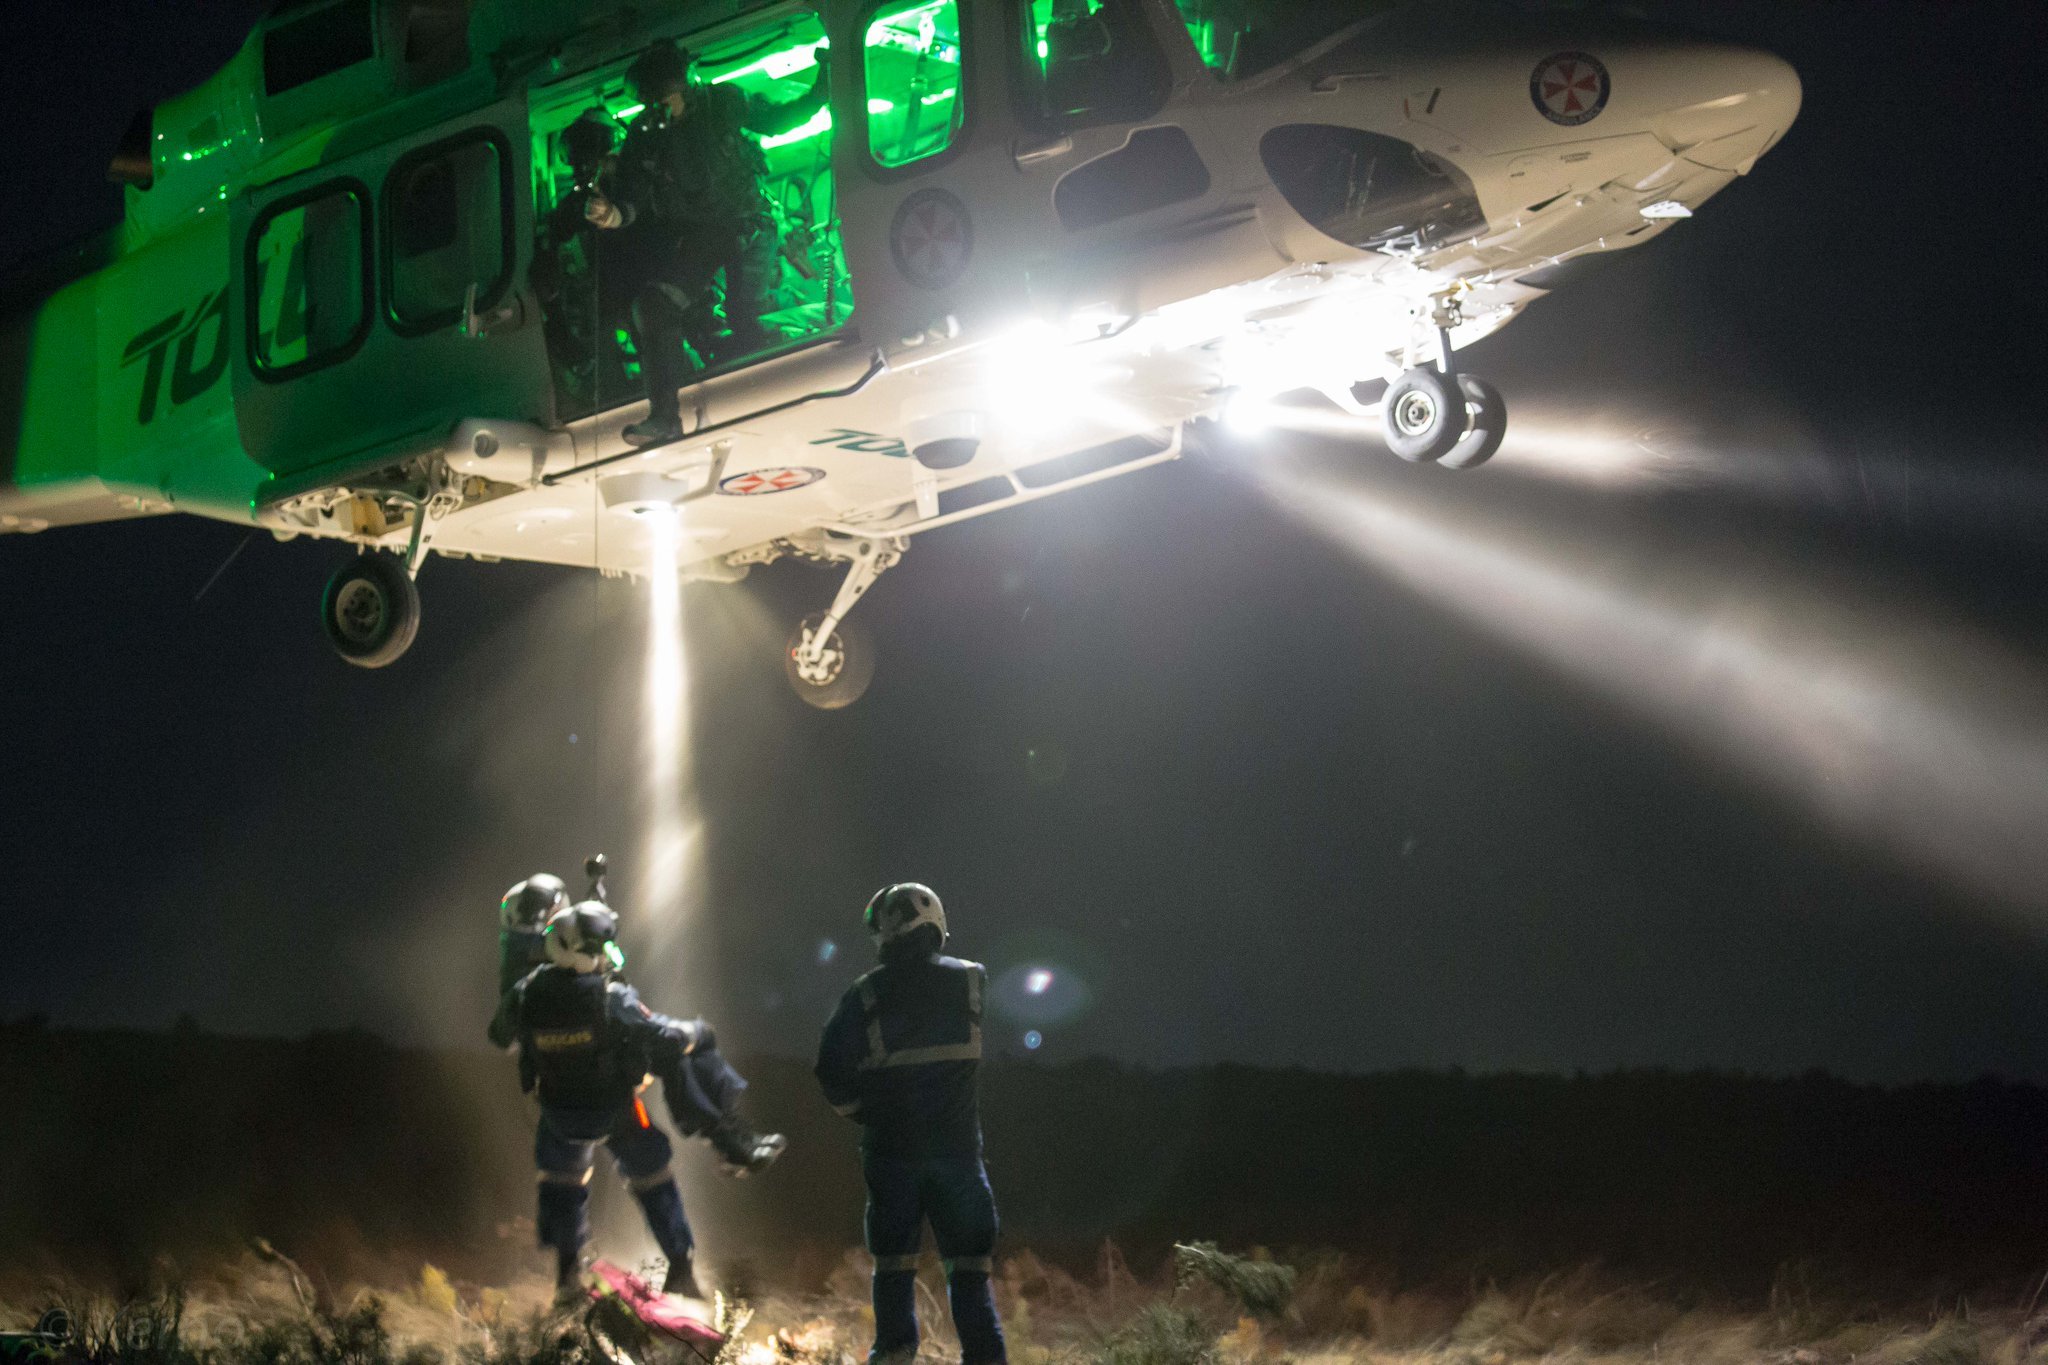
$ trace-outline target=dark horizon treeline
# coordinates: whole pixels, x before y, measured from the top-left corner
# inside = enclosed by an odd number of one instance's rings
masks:
[[[2047,1266],[2048,1089],[1993,1079],[1881,1089],[1813,1073],[1788,1079],[1642,1071],[1577,1077],[1414,1072],[1345,1076],[1231,1066],[1160,1072],[1096,1061],[1050,1066],[1003,1060],[987,1067],[983,1092],[989,1163],[1004,1212],[1003,1246],[1083,1268],[1113,1239],[1143,1272],[1177,1239],[1347,1253],[1399,1284],[1502,1280],[1595,1263],[1612,1275],[1702,1296],[1759,1297],[1790,1273],[1838,1292],[1894,1303],[2021,1283]],[[0,1283],[59,1274],[122,1289],[234,1258],[259,1235],[331,1280],[411,1278],[429,1260],[468,1280],[494,1282],[540,1264],[531,1247],[531,1111],[503,1057],[396,1048],[364,1032],[320,1033],[297,1040],[57,1029],[32,1020],[0,1025]],[[677,1159],[710,1260],[786,1284],[813,1288],[859,1239],[860,1188],[852,1127],[830,1114],[797,1061],[752,1060],[750,1112],[792,1136],[788,1157],[758,1181],[712,1180],[704,1150],[686,1144]],[[633,1213],[599,1157],[599,1246],[636,1247]]]

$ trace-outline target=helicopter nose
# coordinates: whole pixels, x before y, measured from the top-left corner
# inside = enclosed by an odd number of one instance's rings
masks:
[[[1802,87],[1796,71],[1783,59],[1764,50],[1719,45],[1686,52],[1687,84],[1708,96],[1669,110],[1653,119],[1652,128],[1661,141],[1686,160],[1713,169],[1745,174],[1791,125],[1801,107]]]

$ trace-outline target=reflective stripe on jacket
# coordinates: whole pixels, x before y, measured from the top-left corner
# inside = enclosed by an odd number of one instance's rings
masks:
[[[883,965],[859,979],[844,995],[821,1040],[816,1073],[830,1104],[864,1125],[863,1148],[875,1156],[905,1157],[979,1154],[981,1141],[978,1113],[978,1076],[986,970],[978,963],[936,955],[923,961]]]

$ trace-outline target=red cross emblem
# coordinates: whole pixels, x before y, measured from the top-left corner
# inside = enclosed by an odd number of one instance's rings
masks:
[[[750,496],[777,493],[806,486],[825,477],[824,470],[807,467],[778,467],[751,471],[726,478],[720,482],[718,492],[730,496]]]
[[[1609,74],[1599,61],[1586,53],[1568,52],[1553,55],[1537,65],[1530,82],[1531,97],[1538,111],[1551,121],[1565,126],[1575,126],[1588,122],[1600,113],[1608,99],[1610,88]]]
[[[891,231],[891,251],[900,273],[913,285],[936,290],[951,284],[963,273],[973,252],[972,222],[963,204],[947,191],[927,187],[908,196],[898,208]]]

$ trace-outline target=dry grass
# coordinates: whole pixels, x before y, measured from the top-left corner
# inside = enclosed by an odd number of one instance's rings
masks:
[[[1621,1284],[1590,1270],[1512,1284],[1480,1284],[1457,1290],[1406,1287],[1333,1256],[1275,1259],[1190,1248],[1153,1278],[1141,1278],[1108,1246],[1091,1274],[1077,1275],[1022,1252],[1003,1260],[995,1285],[1016,1365],[1614,1365],[2048,1365],[2048,1312],[2037,1312],[2039,1294],[2001,1305],[1956,1303],[1889,1309],[1814,1290],[1807,1275],[1787,1274],[1762,1304],[1693,1302],[1665,1287]],[[0,1305],[0,1328],[20,1329],[55,1301],[69,1307],[80,1327],[70,1354],[89,1365],[702,1365],[684,1353],[623,1353],[585,1317],[549,1315],[547,1285],[537,1277],[504,1287],[456,1286],[430,1266],[406,1286],[327,1292],[283,1261],[254,1257],[181,1290],[118,1303],[56,1288]],[[762,1293],[720,1365],[860,1365],[871,1334],[864,1256],[852,1252],[817,1294]],[[935,1264],[919,1280],[927,1362],[958,1359]]]

